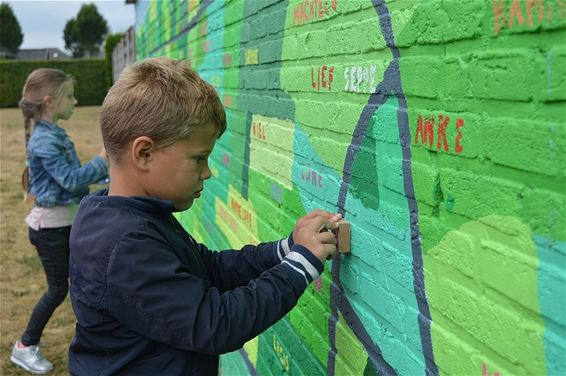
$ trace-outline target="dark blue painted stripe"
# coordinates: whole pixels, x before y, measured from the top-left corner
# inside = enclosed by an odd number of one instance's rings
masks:
[[[242,348],[239,351],[239,352],[243,359],[248,369],[249,373],[249,375],[253,376],[257,376],[257,372],[255,368],[250,360],[246,351]]]
[[[373,4],[378,14],[381,28],[387,44],[394,56],[392,73],[383,79],[391,80],[392,90],[391,94],[397,95],[399,104],[397,116],[399,127],[399,133],[403,159],[403,171],[405,194],[408,202],[410,217],[412,254],[413,260],[413,285],[416,299],[419,310],[418,322],[424,359],[426,366],[425,375],[438,375],[439,373],[434,357],[430,328],[431,322],[431,317],[427,299],[424,278],[422,252],[418,219],[418,208],[415,197],[412,176],[410,130],[407,109],[407,101],[403,91],[399,63],[400,53],[395,44],[390,15],[384,0],[373,0]]]
[[[378,86],[375,94],[371,95],[359,119],[354,132],[351,144],[348,148],[343,170],[343,177],[337,205],[339,213],[345,215],[345,205],[350,182],[352,168],[357,153],[365,137],[369,122],[377,109],[386,101],[389,96],[394,96],[398,98],[399,107],[397,116],[398,120],[400,141],[403,158],[403,171],[405,195],[407,197],[410,215],[411,235],[411,244],[413,260],[413,277],[414,289],[419,310],[418,321],[424,360],[426,366],[425,375],[438,375],[438,369],[434,361],[430,331],[430,313],[426,296],[423,271],[422,252],[419,235],[418,218],[418,209],[415,198],[412,178],[410,133],[408,121],[407,102],[402,89],[399,65],[400,51],[395,45],[391,21],[388,9],[383,0],[373,0],[372,3],[378,15],[382,34],[393,55],[393,59],[384,74],[384,79]],[[375,367],[382,374],[396,374],[395,370],[383,359],[380,349],[372,341],[356,313],[352,308],[343,290],[340,280],[340,257],[334,257],[332,265],[332,279],[330,303],[332,315],[329,320],[330,347],[327,366],[330,375],[335,375],[335,361],[337,353],[335,338],[339,309],[354,333],[361,342]]]
[[[244,200],[248,200],[249,186],[249,175],[250,153],[251,132],[252,122],[252,112],[247,112],[246,126],[245,143],[243,162],[242,169],[242,187],[241,194]]]

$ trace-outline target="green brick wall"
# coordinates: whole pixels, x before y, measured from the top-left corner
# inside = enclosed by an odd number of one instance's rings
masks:
[[[196,0],[136,1],[137,60],[156,55],[189,60],[202,77],[215,86],[226,107],[229,129],[218,142],[211,161],[214,178],[207,182],[204,195],[192,209],[178,216],[189,231],[208,246],[219,249],[288,236],[297,218],[316,207],[343,213],[352,224],[352,253],[327,262],[325,273],[310,286],[293,312],[240,350],[222,357],[221,375],[436,375],[566,375],[566,0],[242,0],[220,1]]]

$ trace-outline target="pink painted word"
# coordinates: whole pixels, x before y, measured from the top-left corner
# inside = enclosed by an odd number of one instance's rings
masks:
[[[230,162],[230,156],[226,153],[224,153],[222,157],[222,163],[226,166],[228,166]]]
[[[332,89],[332,85],[334,74],[335,67],[329,67],[325,65],[324,66],[316,68],[316,74],[315,71],[315,67],[311,67],[311,85],[313,89],[315,88],[319,91],[323,88],[327,88],[330,92]]]
[[[329,7],[330,0],[305,0],[298,4],[293,7],[293,26],[301,25],[311,21],[316,20],[321,18],[325,15],[329,14]],[[331,7],[335,12],[337,8],[337,0],[331,0]]]
[[[541,24],[545,19],[550,22],[554,21],[558,16],[562,21],[566,16],[566,0],[493,0],[494,31],[497,35],[503,27],[507,27],[512,30],[516,25],[523,26],[526,22],[529,28],[533,28]],[[536,13],[536,20],[533,14]],[[506,5],[510,3],[509,7]]]
[[[314,282],[314,289],[318,292],[320,292],[322,289],[323,285],[321,276],[319,276]]]
[[[228,67],[232,65],[232,55],[230,54],[224,54],[223,59],[223,61],[224,67]]]
[[[308,168],[301,171],[301,179],[312,184],[315,187],[321,188],[322,186],[322,176],[313,169],[311,168],[310,163]]]
[[[435,120],[434,116],[423,118],[420,114],[417,121],[414,144],[419,144],[419,135],[422,144],[428,143],[429,147],[433,146],[435,135]],[[436,124],[436,138],[437,140],[436,145],[437,149],[442,149],[448,153],[450,150],[446,134],[447,128],[450,122],[450,117],[440,114],[438,117],[438,121]],[[461,117],[455,120],[455,125],[457,132],[454,143],[454,149],[456,153],[460,153],[464,150],[461,144],[461,140],[463,135],[461,129],[464,125],[464,121]]]
[[[482,363],[482,376],[493,376],[487,371],[487,367],[485,363]],[[494,376],[500,376],[500,373],[496,371],[495,371],[493,375]]]

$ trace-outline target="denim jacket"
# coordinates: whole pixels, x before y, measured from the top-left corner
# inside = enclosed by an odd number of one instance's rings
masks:
[[[77,204],[83,197],[89,193],[88,185],[94,183],[108,175],[108,170],[103,157],[97,156],[83,166],[80,163],[74,145],[62,127],[40,120],[35,124],[35,128],[29,140],[28,149],[29,185],[31,194],[35,195],[35,206],[50,208],[57,205]]]

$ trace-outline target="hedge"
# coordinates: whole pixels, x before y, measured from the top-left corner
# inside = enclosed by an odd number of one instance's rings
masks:
[[[105,64],[104,59],[72,59],[74,60],[52,61],[34,61],[0,60],[0,108],[9,107],[16,107],[21,97],[22,89],[28,75],[34,70],[38,68],[53,68],[62,70],[71,75],[76,79],[75,96],[78,101],[78,105],[100,105],[105,97],[107,91],[105,75]]]

